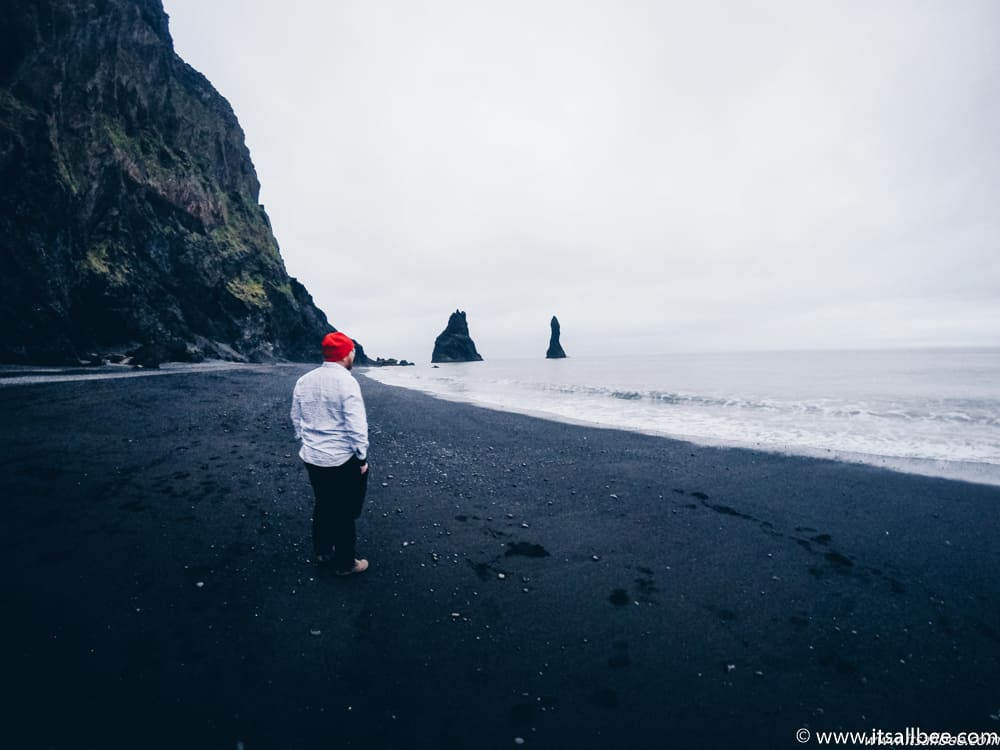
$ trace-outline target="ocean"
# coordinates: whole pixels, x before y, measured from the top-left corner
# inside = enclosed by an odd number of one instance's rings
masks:
[[[907,472],[1000,485],[1000,349],[929,349],[878,351],[766,352],[718,354],[676,354],[620,358],[514,359],[467,363],[365,369],[365,375],[384,383],[418,390],[438,397],[557,420],[667,436],[707,445],[734,446],[866,463]]]

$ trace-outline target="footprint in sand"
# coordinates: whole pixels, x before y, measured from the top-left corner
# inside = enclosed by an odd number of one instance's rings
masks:
[[[854,564],[852,560],[846,556],[836,551],[832,551],[827,553],[824,557],[835,569],[843,571],[854,566]]]
[[[634,579],[636,585],[636,589],[638,593],[637,600],[645,602],[649,602],[653,601],[653,595],[659,591],[650,572],[647,577],[641,577]],[[649,569],[640,569],[641,572]]]
[[[551,555],[542,545],[523,542],[507,542],[508,548],[505,553],[505,557],[522,556],[532,558],[538,558],[547,557]]]
[[[627,605],[630,600],[628,593],[625,589],[618,588],[613,590],[613,591],[609,597],[609,601],[614,605],[619,607]]]

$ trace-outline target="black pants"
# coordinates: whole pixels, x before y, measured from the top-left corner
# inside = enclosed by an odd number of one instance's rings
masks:
[[[354,456],[344,464],[336,467],[319,467],[305,462],[315,497],[312,527],[314,555],[328,555],[333,549],[333,566],[339,570],[352,568],[356,554],[356,536],[355,521],[360,515],[367,488],[368,472],[362,474],[360,461]]]

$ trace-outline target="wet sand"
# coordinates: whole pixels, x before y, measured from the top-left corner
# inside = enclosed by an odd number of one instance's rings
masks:
[[[361,378],[370,418],[372,475],[358,546],[373,565],[363,576],[337,578],[308,562],[311,494],[287,417],[291,387],[308,365],[0,388],[3,421],[0,488],[8,513],[0,533],[6,573],[6,698],[2,745],[14,748],[514,748],[799,747],[796,730],[1000,731],[1000,544],[1000,489],[834,462],[692,445],[661,438],[561,424],[446,402]]]

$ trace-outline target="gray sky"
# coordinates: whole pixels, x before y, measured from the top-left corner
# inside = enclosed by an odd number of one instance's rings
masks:
[[[554,1],[164,0],[177,52],[232,102],[262,183],[262,196],[289,272],[303,282],[334,325],[360,340],[371,354],[427,361],[451,310],[462,308],[483,357],[544,356],[550,316],[559,315],[569,356],[681,351],[1000,344],[1000,2],[859,0],[739,2]]]

